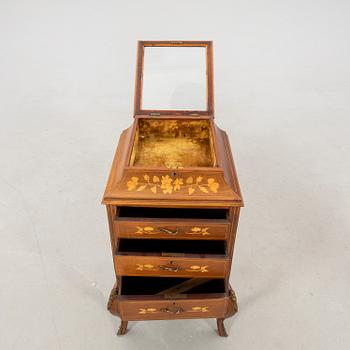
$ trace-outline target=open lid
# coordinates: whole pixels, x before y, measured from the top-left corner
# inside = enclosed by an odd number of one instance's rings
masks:
[[[213,117],[214,113],[213,80],[213,66],[212,41],[138,41],[137,66],[134,105],[134,115],[150,115],[157,116],[168,115],[185,116],[209,116]]]

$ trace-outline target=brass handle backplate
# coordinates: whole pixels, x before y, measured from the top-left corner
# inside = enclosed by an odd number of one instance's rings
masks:
[[[170,265],[159,265],[159,269],[162,270],[168,271],[177,272],[183,269],[182,268],[182,267],[178,265],[172,265],[172,263],[168,264]]]
[[[166,307],[165,308],[161,308],[160,311],[168,313],[177,314],[175,315],[181,314],[179,313],[186,311],[181,307],[174,307],[170,308]]]
[[[177,235],[179,232],[179,228],[175,228],[177,229],[174,231],[171,230],[163,227],[160,227],[159,230],[160,232],[171,235]]]

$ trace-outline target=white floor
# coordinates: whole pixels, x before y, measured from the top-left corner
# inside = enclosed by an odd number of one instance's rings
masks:
[[[349,24],[350,6],[348,1],[179,1],[175,2],[157,1],[12,1],[0,1],[0,235],[0,349],[59,349],[63,350],[110,349],[267,349],[346,350],[350,348],[350,176],[350,81]],[[110,165],[120,132],[132,123],[132,114],[136,45],[136,39],[213,39],[215,44],[216,121],[230,136],[246,205],[242,213],[231,280],[237,292],[240,310],[237,316],[226,322],[230,337],[222,338],[215,335],[215,320],[203,320],[131,323],[129,333],[123,337],[116,337],[117,320],[106,311],[106,302],[114,279],[105,211],[100,203]]]

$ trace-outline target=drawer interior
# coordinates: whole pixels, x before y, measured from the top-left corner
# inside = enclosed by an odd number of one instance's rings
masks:
[[[121,279],[121,288],[120,295],[157,295],[200,294],[225,293],[225,283],[224,279],[181,278],[167,277],[143,277],[123,276]]]
[[[209,241],[203,240],[163,240],[159,239],[145,240],[124,238],[120,238],[118,246],[118,254],[126,254],[128,253],[133,254],[138,253],[142,255],[147,255],[147,253],[155,253],[156,255],[181,254],[226,255],[226,242],[222,240],[213,240]]]
[[[133,207],[125,206],[119,208],[118,218],[140,218],[177,219],[217,219],[226,220],[228,217],[228,209],[214,209],[180,208],[163,208],[141,207]]]

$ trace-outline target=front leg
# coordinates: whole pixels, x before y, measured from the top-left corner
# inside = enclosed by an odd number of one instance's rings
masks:
[[[122,320],[119,327],[117,334],[118,335],[124,335],[126,333],[127,329],[128,321],[124,321]]]
[[[225,337],[229,336],[228,335],[225,328],[224,323],[224,318],[217,318],[217,327],[219,336]]]

